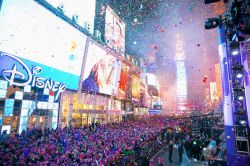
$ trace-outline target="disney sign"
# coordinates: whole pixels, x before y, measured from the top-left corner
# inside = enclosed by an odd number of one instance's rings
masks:
[[[55,100],[57,100],[59,98],[60,94],[66,90],[66,85],[62,83],[53,81],[52,79],[48,79],[40,77],[37,77],[36,75],[42,72],[42,68],[37,66],[38,67],[34,67],[31,71],[28,67],[24,62],[15,56],[2,52],[0,52],[0,57],[6,56],[16,61],[18,63],[13,65],[12,69],[7,70],[3,70],[1,74],[2,74],[5,79],[11,84],[9,85],[14,85],[18,86],[23,87],[27,85],[32,85],[30,86],[40,88],[42,89],[46,89],[44,88],[54,91],[52,92],[56,92]],[[17,70],[17,64],[21,65],[26,73],[23,73]],[[24,82],[16,82],[15,78],[18,76]]]

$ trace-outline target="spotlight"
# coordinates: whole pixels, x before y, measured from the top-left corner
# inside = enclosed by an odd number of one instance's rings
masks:
[[[240,101],[244,100],[244,96],[242,95],[238,96],[237,95],[237,99]]]
[[[239,44],[238,42],[232,42],[234,43],[230,43],[229,47],[229,51],[231,55],[235,56],[239,54],[240,53]]]
[[[217,27],[221,24],[222,20],[219,18],[208,18],[205,22],[205,29],[212,29]]]
[[[239,124],[244,125],[246,125],[246,121],[244,120],[239,120]]]
[[[241,79],[243,76],[243,74],[241,73],[237,73],[236,76],[236,78]]]
[[[239,51],[237,50],[232,50],[231,54],[235,56],[236,55],[238,55]]]

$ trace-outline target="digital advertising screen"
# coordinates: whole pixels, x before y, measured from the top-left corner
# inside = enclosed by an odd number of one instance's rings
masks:
[[[89,91],[104,94],[111,95],[113,90],[114,90],[114,94],[116,94],[118,88],[118,84],[121,68],[121,62],[114,57],[108,52],[104,49],[92,42],[89,43],[88,51],[86,55],[86,63],[83,71],[82,86],[82,90],[85,91]]]
[[[94,30],[94,23],[96,4],[96,0],[46,0],[47,2],[53,6],[53,7],[58,9],[59,7],[63,12],[63,13],[71,19],[73,19],[81,26],[88,29],[91,34],[93,34]]]
[[[157,86],[158,82],[157,84],[157,80],[155,74],[150,73],[146,73],[147,79],[147,84],[150,85]]]
[[[139,99],[140,97],[140,77],[135,75],[136,74],[132,74],[132,97]]]
[[[123,62],[122,64],[120,77],[119,84],[119,91],[118,93],[121,98],[124,99],[126,98],[127,86],[129,77],[129,73],[130,67],[126,65]]]
[[[118,52],[124,56],[125,48],[125,24],[114,11],[113,11],[111,7],[107,6],[106,8],[105,25],[105,38],[108,44],[111,48],[114,47],[117,51]]]
[[[148,94],[153,97],[154,96],[159,96],[159,92],[156,86],[150,85],[148,85]]]
[[[0,51],[16,56],[24,62],[28,66],[31,68],[37,66],[41,67],[43,72],[39,73],[39,77],[49,78],[64,83],[68,89],[77,90],[79,82],[85,48],[86,40],[87,37],[82,33],[69,24],[58,17],[36,2],[29,0],[3,0],[2,7],[0,13]]]

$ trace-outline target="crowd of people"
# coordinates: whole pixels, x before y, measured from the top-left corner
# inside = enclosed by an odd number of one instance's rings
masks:
[[[19,135],[11,136],[4,134],[1,135],[0,148],[0,162],[4,165],[49,165],[92,165],[120,165],[121,157],[137,150],[152,140],[155,139],[158,144],[161,144],[159,137],[161,132],[167,124],[166,118],[162,117],[147,117],[149,118],[137,120],[127,120],[120,123],[114,123],[103,125],[93,125],[80,128],[71,127],[59,128],[55,130],[46,130],[34,129],[26,131]]]
[[[221,126],[221,122],[223,122],[223,115],[211,115],[209,116],[205,116],[195,117],[191,119],[191,126],[189,127],[194,128],[192,127],[198,128],[198,133],[194,133],[187,135],[186,139],[185,140],[184,146],[186,150],[187,154],[188,157],[191,158],[199,160],[203,160],[207,157],[213,157],[221,159],[225,159],[225,144],[223,136],[223,123]]]
[[[14,136],[3,133],[0,136],[0,163],[3,165],[79,165],[93,166],[112,165],[124,165],[124,161],[132,154],[142,154],[143,149],[147,146],[152,146],[152,140],[155,147],[160,147],[163,143],[168,144],[169,154],[169,162],[172,162],[172,153],[174,149],[178,150],[180,163],[181,162],[184,151],[190,159],[194,158],[198,160],[203,160],[207,153],[211,156],[225,158],[225,152],[220,149],[223,142],[219,137],[222,133],[222,129],[215,128],[222,119],[217,116],[193,118],[174,120],[170,120],[163,116],[156,116],[133,120],[125,120],[120,123],[112,123],[103,125],[99,124],[93,124],[89,126],[81,127],[73,127],[71,126],[63,128],[58,127],[56,130],[51,130],[31,129]],[[142,165],[149,165],[149,150],[140,157]],[[198,135],[191,132],[194,125],[198,125],[200,132]]]

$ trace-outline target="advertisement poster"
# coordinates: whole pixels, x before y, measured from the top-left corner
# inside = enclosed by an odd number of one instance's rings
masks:
[[[94,20],[95,16],[96,0],[45,0],[55,8],[62,10],[64,14],[70,18],[70,19],[74,19],[78,24],[84,28],[87,28],[90,33],[93,34],[94,30]]]
[[[148,85],[148,93],[151,97],[155,96],[159,96],[159,92],[156,86],[150,85]]]
[[[38,74],[41,77],[48,78],[65,83],[68,89],[77,90],[79,83],[82,64],[86,41],[86,36],[69,24],[46,9],[35,1],[25,0],[7,0],[3,2],[0,14],[0,51],[16,56],[29,66],[38,66],[42,68],[42,72]]]
[[[104,49],[94,43],[90,42],[86,59],[86,63],[85,65],[83,77],[82,88],[83,91],[87,91],[110,95],[113,94],[117,94],[118,84],[121,68],[121,62],[114,57]]]
[[[135,75],[136,74],[132,74],[132,97],[136,98],[137,99],[141,98],[140,97],[140,77]]]
[[[106,9],[105,26],[105,38],[107,42],[110,47],[115,49],[116,51],[124,56],[125,50],[125,24],[113,10],[112,10],[108,5]]]
[[[124,99],[126,98],[127,86],[129,77],[129,73],[130,67],[122,63],[120,78],[119,85],[119,92],[118,94],[119,98]]]

